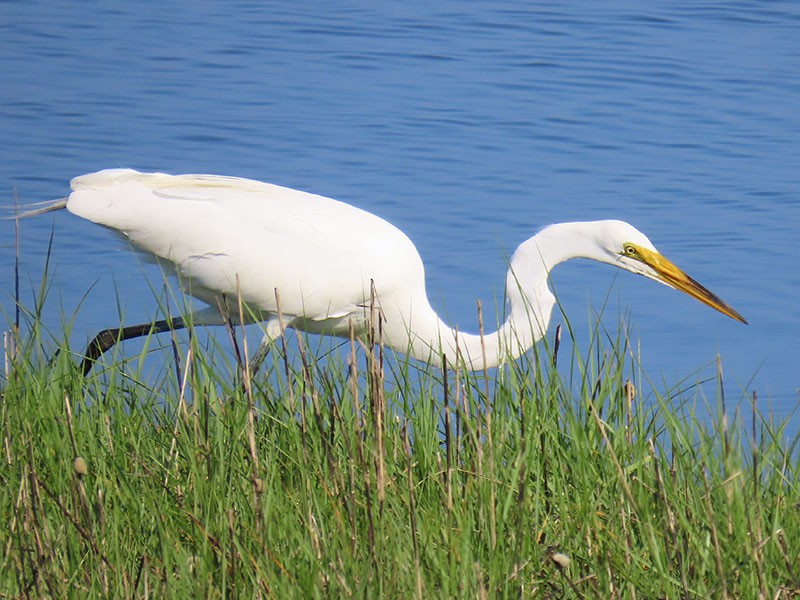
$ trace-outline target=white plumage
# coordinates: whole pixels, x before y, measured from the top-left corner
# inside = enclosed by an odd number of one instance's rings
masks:
[[[485,364],[491,368],[507,358],[515,358],[545,334],[555,300],[546,283],[550,270],[565,259],[584,257],[611,264],[677,288],[735,319],[744,322],[743,317],[660,255],[647,237],[627,223],[615,220],[551,225],[519,246],[511,260],[507,280],[508,318],[498,331],[481,337],[454,330],[441,321],[427,301],[423,263],[413,243],[402,231],[375,215],[336,200],[252,180],[208,175],[170,175],[113,168],[72,179],[72,192],[65,205],[71,213],[122,233],[135,247],[174,270],[184,290],[210,305],[192,317],[196,324],[220,324],[219,303],[226,302],[232,315],[238,314],[237,294],[266,326],[265,343],[280,334],[276,289],[284,326],[321,334],[348,336],[351,322],[360,336],[369,328],[371,301],[380,309],[384,344],[419,359],[439,362],[443,352],[452,363],[457,353],[467,368],[478,369]],[[129,337],[148,331],[139,325]],[[114,340],[93,352],[99,356]],[[63,200],[50,208],[63,208]],[[182,327],[182,319],[172,325]]]

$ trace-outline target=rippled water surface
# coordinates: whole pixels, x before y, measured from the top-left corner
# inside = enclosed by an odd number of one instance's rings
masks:
[[[0,2],[0,186],[7,205],[65,196],[71,176],[119,165],[168,172],[208,172],[252,177],[347,200],[391,220],[410,235],[425,260],[431,301],[452,322],[474,330],[476,299],[491,307],[502,293],[506,256],[545,223],[580,219],[619,218],[635,223],[667,255],[743,313],[751,323],[747,328],[663,287],[601,265],[575,263],[558,268],[553,281],[581,341],[588,338],[589,307],[604,310],[610,329],[628,311],[646,372],[658,384],[712,377],[715,354],[722,354],[729,395],[756,390],[764,405],[785,416],[795,409],[800,385],[800,267],[797,244],[800,221],[800,4],[793,2],[668,3],[396,2],[347,3],[165,2],[160,4],[63,2],[42,4]],[[118,323],[118,303],[130,321],[151,319],[156,307],[144,276],[159,277],[102,229],[64,213],[22,223],[22,299],[29,304],[40,277],[52,232],[54,277],[45,318],[55,326],[80,305],[73,327],[79,344],[98,328]],[[13,223],[0,222],[0,297],[7,319],[13,318]]]

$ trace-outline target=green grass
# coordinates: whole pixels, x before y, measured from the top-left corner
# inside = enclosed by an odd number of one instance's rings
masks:
[[[623,331],[611,337],[599,329],[580,355],[558,356],[562,368],[555,370],[547,347],[489,375],[437,370],[417,363],[381,359],[380,350],[351,345],[323,361],[295,335],[273,350],[264,371],[251,375],[222,348],[193,337],[176,345],[177,367],[170,347],[155,355],[162,365],[153,375],[138,356],[99,366],[84,380],[66,343],[48,341],[33,310],[16,352],[10,352],[0,391],[1,452],[0,461],[0,597],[305,598],[323,597],[450,598],[787,598],[800,596],[800,491],[796,440],[786,439],[785,426],[758,414],[747,422],[695,416],[692,404],[706,402],[697,392],[648,391],[646,400],[632,397],[627,378],[646,391],[654,388],[637,370]]]

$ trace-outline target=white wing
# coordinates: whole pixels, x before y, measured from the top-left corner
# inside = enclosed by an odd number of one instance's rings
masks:
[[[425,288],[423,264],[412,242],[397,228],[378,217],[350,205],[320,196],[246,179],[205,175],[147,174],[125,169],[113,169],[74,178],[67,207],[72,213],[125,234],[136,247],[174,265],[187,292],[213,304],[220,293],[236,298],[236,275],[244,301],[268,313],[276,312],[274,288],[279,289],[283,314],[317,320],[343,317],[363,308],[370,296],[370,280],[374,280],[382,300]]]

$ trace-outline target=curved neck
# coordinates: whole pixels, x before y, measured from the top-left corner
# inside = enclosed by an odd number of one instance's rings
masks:
[[[543,336],[549,320],[551,304],[543,311],[539,309],[537,318],[529,318],[529,313],[524,307],[528,305],[516,287],[513,291],[507,289],[509,313],[505,321],[498,330],[490,333],[478,334],[465,332],[451,327],[441,320],[428,304],[425,316],[419,315],[412,319],[411,326],[405,331],[411,331],[411,338],[407,347],[395,347],[398,351],[406,352],[418,360],[434,363],[438,366],[442,366],[442,355],[446,356],[448,365],[454,365],[456,361],[472,371],[495,367],[509,360],[515,360]]]
[[[592,223],[565,223],[550,226],[521,244],[512,256],[506,278],[507,318],[497,331],[480,335],[468,333],[452,328],[443,322],[431,307],[424,293],[411,301],[414,311],[406,312],[405,338],[390,335],[387,340],[406,339],[411,331],[411,339],[406,347],[395,348],[408,353],[417,359],[441,365],[441,355],[445,355],[449,364],[453,364],[457,358],[469,371],[495,367],[509,360],[515,360],[546,334],[555,300],[548,286],[549,272],[558,264],[571,258],[591,256]]]
[[[412,303],[412,312],[397,311],[396,318],[404,313],[402,330],[396,331],[392,326],[392,315],[387,316],[384,332],[390,346],[419,360],[442,366],[442,355],[446,356],[448,365],[454,365],[456,361],[471,371],[495,367],[508,360],[515,360],[545,334],[554,302],[554,298],[547,287],[547,274],[543,267],[538,274],[526,270],[517,275],[513,258],[506,282],[506,296],[508,311],[505,321],[497,331],[481,335],[450,327],[435,312],[424,295]],[[390,342],[392,340],[408,340],[404,347]],[[484,311],[484,323],[488,314]]]

